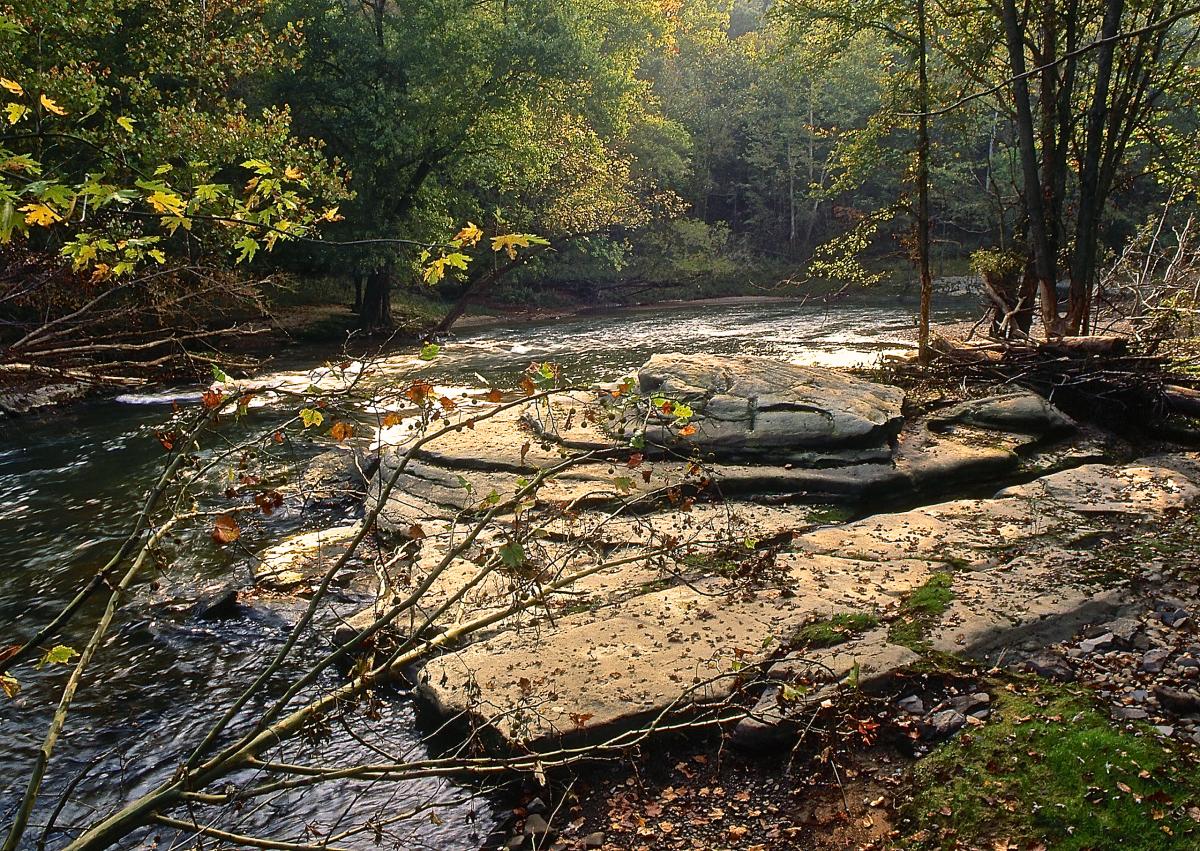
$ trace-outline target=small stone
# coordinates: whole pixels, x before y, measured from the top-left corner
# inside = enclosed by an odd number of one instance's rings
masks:
[[[1079,644],[1079,649],[1086,654],[1093,654],[1101,650],[1107,650],[1112,648],[1116,640],[1115,634],[1107,632],[1094,638],[1086,639]]]
[[[1149,716],[1146,710],[1136,707],[1115,706],[1112,710],[1112,717],[1117,720],[1146,720]]]
[[[897,701],[898,708],[912,715],[923,715],[925,711],[925,707],[922,699],[916,695],[910,695]]]
[[[539,797],[535,797],[525,805],[525,809],[528,814],[535,815],[542,815],[547,811],[547,807],[543,800]]]
[[[1056,682],[1070,682],[1075,680],[1075,673],[1067,659],[1060,653],[1053,651],[1047,650],[1038,653],[1027,659],[1023,666],[1025,670]]]
[[[985,692],[977,692],[972,694],[962,695],[952,698],[951,702],[951,706],[960,713],[967,714],[980,707],[989,706],[991,701],[990,695]]]
[[[1200,695],[1164,686],[1156,686],[1154,692],[1161,706],[1165,709],[1179,715],[1187,715],[1200,713]]]
[[[1174,727],[1167,725],[1155,725],[1153,728],[1156,733],[1160,736],[1169,738],[1174,735]]]
[[[541,815],[535,814],[530,814],[525,818],[524,834],[530,836],[539,835],[543,835],[551,831],[548,823]]]
[[[1125,617],[1116,619],[1099,627],[1098,631],[1101,636],[1109,634],[1122,644],[1128,645],[1132,643],[1135,636],[1142,630],[1142,624],[1138,619]]]
[[[1181,608],[1170,611],[1163,611],[1160,616],[1163,623],[1168,626],[1175,628],[1183,627],[1189,619],[1189,614],[1187,610]]]
[[[605,843],[606,837],[603,832],[594,832],[583,839],[584,848],[601,848]]]
[[[946,738],[954,734],[967,723],[965,715],[954,709],[947,709],[930,715],[927,728],[932,738]]]
[[[1190,656],[1184,656],[1179,658],[1175,661],[1175,665],[1180,668],[1200,668],[1200,661]]]
[[[205,594],[197,601],[193,608],[193,615],[196,619],[208,621],[231,619],[239,616],[238,593],[237,587],[227,586]]]
[[[1141,670],[1147,673],[1158,673],[1162,671],[1169,656],[1169,651],[1163,648],[1159,648],[1146,652],[1143,656],[1140,665]]]
[[[519,849],[524,847],[526,843],[526,837],[522,835],[518,835],[509,838],[504,846],[509,849]]]
[[[1144,689],[1135,689],[1130,694],[1130,698],[1137,703],[1144,703],[1148,697],[1148,692]]]

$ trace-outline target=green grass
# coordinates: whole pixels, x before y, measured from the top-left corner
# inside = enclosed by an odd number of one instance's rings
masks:
[[[952,577],[949,573],[940,572],[932,574],[925,584],[912,590],[902,602],[899,617],[890,627],[888,637],[891,643],[902,645],[919,652],[926,652],[929,648],[927,637],[929,630],[948,607],[952,599]]]
[[[1103,709],[1086,697],[1063,687],[1043,685],[1015,694],[996,687],[991,720],[930,753],[914,770],[912,799],[902,812],[903,848],[994,848],[1003,839],[1021,848],[1043,847],[1065,851],[1112,848],[1128,851],[1200,847],[1200,824],[1193,817],[1200,799],[1200,772],[1194,759],[1156,738],[1145,728],[1135,735],[1115,728]]]
[[[809,649],[835,646],[845,642],[852,636],[872,628],[878,624],[878,620],[873,614],[864,612],[841,613],[828,618],[810,622],[797,632],[793,643],[796,649]]]

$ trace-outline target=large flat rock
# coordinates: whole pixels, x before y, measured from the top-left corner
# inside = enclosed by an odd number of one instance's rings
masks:
[[[646,557],[595,575],[585,584],[551,597],[551,605],[427,663],[419,677],[419,692],[448,715],[466,715],[492,727],[513,747],[534,749],[632,724],[661,713],[726,700],[739,678],[733,674],[740,666],[771,663],[804,624],[841,613],[871,612],[884,624],[896,617],[906,595],[938,573],[952,576],[950,606],[928,630],[929,647],[954,653],[984,653],[1070,623],[1091,606],[1112,604],[1121,589],[1098,585],[1096,562],[1103,555],[1076,544],[1081,529],[1103,529],[1118,538],[1133,520],[1191,506],[1200,496],[1200,459],[1179,454],[1121,466],[1093,464],[1047,476],[987,499],[958,500],[801,533],[758,574],[745,575],[721,567],[726,550],[695,548],[691,557],[675,561]],[[886,629],[817,655],[836,662],[829,677],[834,682],[854,667],[858,645],[874,667],[905,663],[913,654],[889,644]],[[641,544],[631,533],[614,554],[636,554]],[[565,570],[597,557],[576,550]],[[495,594],[513,594],[512,582],[495,586]],[[786,517],[762,517],[785,529]],[[791,658],[780,674],[796,668]]]

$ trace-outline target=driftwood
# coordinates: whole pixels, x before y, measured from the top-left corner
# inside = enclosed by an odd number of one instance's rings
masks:
[[[960,342],[938,339],[930,346],[935,356],[926,370],[911,360],[893,361],[891,367],[897,380],[928,378],[931,373],[942,379],[974,381],[1024,386],[1060,402],[1068,402],[1077,415],[1124,421],[1126,425],[1146,425],[1173,413],[1200,417],[1200,382],[1176,371],[1168,358],[1131,351],[1129,339],[1115,336],[1064,337],[1046,341],[974,341]],[[1130,420],[1128,413],[1136,411],[1138,416]]]

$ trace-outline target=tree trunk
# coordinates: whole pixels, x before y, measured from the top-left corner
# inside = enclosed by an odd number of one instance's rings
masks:
[[[390,265],[384,269],[373,272],[367,276],[359,316],[359,328],[370,333],[390,330],[393,325],[390,301],[390,294],[392,282],[392,271]]]
[[[363,281],[365,276],[359,272],[353,274],[354,297],[351,309],[355,314],[361,313],[363,301]]]
[[[1051,248],[1042,187],[1038,171],[1039,164],[1034,134],[1034,125],[1026,69],[1023,34],[1014,0],[1002,0],[1002,12],[1013,82],[1015,117],[1018,135],[1018,148],[1023,180],[1023,191],[1036,280],[1041,292],[1042,316],[1047,335],[1061,335],[1062,329],[1058,313],[1056,291],[1056,260]]]
[[[920,363],[928,363],[930,356],[929,344],[932,291],[932,279],[930,267],[929,162],[929,100],[927,66],[927,31],[926,0],[917,0],[917,10],[919,37],[918,76],[920,114],[918,121],[917,167],[918,199],[917,213],[918,247],[918,258],[920,278],[920,295],[918,347],[918,355]]]
[[[1123,11],[1123,0],[1107,0],[1102,33],[1102,43],[1098,51],[1096,78],[1087,119],[1086,139],[1082,156],[1080,183],[1080,201],[1076,224],[1075,241],[1071,269],[1069,309],[1066,322],[1069,333],[1078,335],[1086,318],[1094,272],[1100,220],[1100,167],[1115,48],[1114,38],[1117,32]]]

